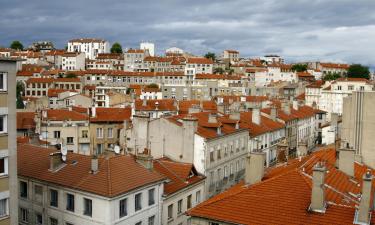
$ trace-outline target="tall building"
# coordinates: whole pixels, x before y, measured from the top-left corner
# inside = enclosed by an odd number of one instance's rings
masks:
[[[375,108],[374,104],[375,92],[371,91],[355,91],[348,97],[344,99],[342,121],[342,128],[341,139],[345,144],[348,143],[350,147],[353,147],[359,157],[358,160],[371,167],[375,167],[375,146],[374,142],[375,128],[375,116],[374,112]]]
[[[16,74],[20,64],[20,61],[16,59],[0,58],[0,225],[6,224],[10,224],[14,225],[18,224],[18,213],[17,208],[18,198],[17,192],[18,188],[17,183],[17,176],[16,127]]]
[[[101,39],[89,38],[81,38],[79,39],[74,39],[69,41],[68,44],[68,52],[81,52],[85,53],[86,58],[91,59],[96,59],[99,53],[109,53],[110,49],[109,42],[105,40]]]

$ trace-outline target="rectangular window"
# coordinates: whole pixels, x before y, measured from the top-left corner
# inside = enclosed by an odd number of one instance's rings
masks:
[[[74,137],[67,137],[67,144],[74,144]]]
[[[190,209],[192,206],[192,195],[189,195],[187,198],[187,209]]]
[[[0,217],[4,217],[8,215],[8,199],[1,199],[0,202]]]
[[[113,128],[108,128],[108,138],[113,138]]]
[[[148,218],[148,225],[154,225],[155,223],[155,216],[152,216]]]
[[[92,200],[90,199],[84,198],[84,215],[89,216],[91,217],[92,215]]]
[[[29,197],[28,196],[28,186],[26,182],[22,181],[20,181],[20,197],[25,198]]]
[[[36,213],[35,218],[35,223],[38,225],[42,225],[43,223],[43,218],[42,214]]]
[[[7,116],[5,115],[0,115],[0,133],[6,133],[7,131]]]
[[[58,225],[58,220],[55,218],[50,217],[50,225]]]
[[[174,218],[173,217],[173,204],[170,204],[168,207],[168,219]]]
[[[54,131],[54,138],[60,138],[60,131]]]
[[[43,187],[39,185],[35,185],[34,188],[34,200],[37,202],[42,203],[43,201]]]
[[[182,212],[182,208],[183,200],[182,199],[178,201],[178,214],[181,214]]]
[[[96,151],[97,155],[99,155],[103,153],[103,144],[97,144],[97,147]]]
[[[7,91],[7,74],[5,73],[0,73],[0,91]]]
[[[28,223],[29,221],[29,214],[28,210],[24,208],[20,208],[20,218],[21,222]]]
[[[58,191],[53,189],[50,189],[50,206],[57,207],[58,207]]]
[[[74,196],[75,195],[67,193],[66,196],[66,210],[73,212],[74,212],[75,209]]]
[[[88,131],[86,130],[82,130],[82,138],[88,138]]]
[[[200,190],[196,192],[196,204],[199,204],[201,201],[201,191]]]
[[[148,204],[150,206],[154,204],[155,204],[155,199],[154,192],[155,194],[155,189],[153,189],[155,188],[151,189],[148,191],[148,195],[149,199]]]
[[[121,201],[120,199],[119,206],[119,215],[121,219],[122,217],[127,216],[127,199],[122,199]]]
[[[139,193],[135,195],[135,211],[138,211],[142,209],[142,201],[141,203],[142,199],[142,193]]]
[[[142,225],[142,221],[140,221],[135,224],[136,225]]]
[[[97,138],[103,138],[103,128],[97,128],[96,130],[96,134]]]

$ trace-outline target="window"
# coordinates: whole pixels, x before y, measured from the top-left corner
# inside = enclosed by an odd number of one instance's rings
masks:
[[[50,217],[50,225],[58,225],[58,220],[55,218]]]
[[[8,215],[8,199],[1,199],[0,202],[0,217],[3,217]]]
[[[66,221],[65,225],[75,225],[73,223],[67,222]]]
[[[43,218],[42,214],[36,213],[35,218],[35,223],[38,225],[42,225],[43,223]]]
[[[97,128],[96,130],[96,134],[97,138],[103,138],[103,128]]]
[[[39,185],[35,185],[34,188],[34,200],[40,203],[44,202],[42,201],[43,199],[43,187]]]
[[[20,218],[21,222],[23,222],[28,223],[29,221],[29,214],[28,210],[24,208],[20,208]]]
[[[142,209],[142,203],[141,205],[142,197],[142,193],[139,193],[135,195],[135,211],[138,211]]]
[[[173,204],[170,204],[168,207],[168,219],[172,219],[173,217]]]
[[[7,163],[7,158],[0,158],[0,175],[8,174],[7,173],[7,169],[6,171],[7,165],[6,165]]]
[[[119,206],[119,215],[121,219],[122,217],[127,216],[127,199],[122,199],[121,201],[120,199]]]
[[[177,213],[180,214],[182,213],[182,208],[183,200],[182,199],[178,201],[178,209]]]
[[[0,73],[0,91],[7,91],[7,74],[5,73]]]
[[[192,206],[192,195],[189,195],[187,198],[187,209],[190,209]]]
[[[66,196],[66,210],[74,212],[74,195],[72,194],[67,193]]]
[[[82,130],[82,138],[88,138],[88,131],[86,130]]]
[[[92,215],[92,200],[90,199],[84,198],[84,215],[89,216],[91,217]]]
[[[148,195],[149,199],[148,200],[148,204],[149,206],[155,204],[155,199],[154,195],[155,189],[153,189],[155,188],[151,189],[148,191]]]
[[[60,138],[60,131],[55,130],[53,133],[53,137],[56,138]]]
[[[7,116],[5,115],[0,115],[0,133],[6,133],[7,131]]]
[[[103,144],[97,144],[96,154],[98,154],[96,155],[102,154],[103,150]]]
[[[214,162],[214,153],[212,150],[210,153],[210,162]]]
[[[113,128],[108,128],[108,138],[113,138]]]
[[[142,221],[140,221],[135,224],[136,225],[142,225]]]
[[[200,203],[201,199],[201,191],[200,190],[196,192],[196,204]]]
[[[354,88],[354,86],[352,85],[348,85],[348,90],[353,90]]]
[[[50,189],[50,206],[57,207],[58,207],[58,191],[53,189]]]
[[[364,86],[360,86],[360,91],[364,91]]]
[[[74,137],[67,137],[67,144],[74,144]]]
[[[25,198],[29,197],[28,196],[28,186],[26,182],[22,181],[20,183],[20,197]]]
[[[148,218],[148,225],[154,225],[155,223],[155,216],[152,216]]]

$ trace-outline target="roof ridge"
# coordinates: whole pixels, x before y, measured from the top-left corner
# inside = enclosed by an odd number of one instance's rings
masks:
[[[164,165],[158,160],[156,160],[159,164],[160,165],[175,176],[176,178],[182,182],[185,182],[185,180],[184,180],[178,176],[175,172],[170,170],[169,168]]]

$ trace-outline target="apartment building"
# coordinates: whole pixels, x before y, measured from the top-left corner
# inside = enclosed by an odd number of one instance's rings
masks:
[[[62,70],[69,71],[81,70],[85,70],[85,53],[81,52],[67,52],[62,55]]]
[[[188,58],[186,64],[186,68],[195,70],[195,74],[200,74],[204,73],[211,74],[213,73],[213,62],[211,59],[196,57],[195,58],[191,57],[193,58]]]
[[[151,117],[149,118],[159,118],[163,116],[164,115],[176,115],[178,111],[178,102],[172,99],[162,99],[154,100],[156,99],[149,100],[145,99],[141,100],[142,99],[138,99],[134,101],[134,107],[132,107],[132,110],[134,110],[133,115],[143,113],[145,113]]]
[[[132,121],[133,127],[129,135],[128,150],[132,152],[135,149],[141,149],[146,148],[151,149],[151,154],[156,158],[165,156],[175,161],[195,164],[194,165],[197,171],[207,177],[205,185],[205,198],[210,197],[224,190],[239,181],[243,177],[244,162],[248,149],[249,130],[240,128],[238,124],[238,119],[225,116],[218,114],[206,112],[199,112],[186,115],[179,115],[155,119],[151,119],[147,116],[139,115],[134,115]]]
[[[9,224],[16,225],[18,216],[17,204],[18,202],[17,192],[18,188],[17,181],[17,167],[16,124],[16,77],[17,70],[22,62],[18,60],[0,57],[0,224]]]
[[[76,225],[80,224],[95,225],[102,224],[109,225],[113,224],[134,225],[146,224],[153,225],[161,225],[161,214],[164,177],[158,173],[150,170],[137,163],[132,156],[117,155],[110,157],[101,157],[97,158],[69,152],[66,156],[62,157],[62,153],[53,149],[29,145],[20,145],[18,152],[19,159],[18,172],[19,189],[15,188],[19,197],[18,207],[19,213],[19,224],[57,224]]]
[[[223,53],[223,57],[221,57],[225,60],[227,60],[231,63],[234,63],[239,61],[239,51],[235,50],[224,50]]]
[[[147,71],[147,69],[143,67],[143,61],[145,58],[145,57],[149,56],[149,52],[147,50],[141,49],[128,49],[124,54],[124,70],[127,71],[133,72],[134,71]]]
[[[327,118],[329,121],[331,117],[331,113],[336,113],[342,116],[343,110],[343,99],[348,96],[354,91],[372,91],[374,87],[373,83],[366,79],[362,78],[340,78],[331,83],[331,85],[321,90],[321,96],[319,102],[318,108],[327,112]]]
[[[68,42],[68,52],[81,52],[85,54],[85,58],[92,59],[90,60],[96,59],[99,53],[109,53],[110,49],[109,42],[105,40],[101,39],[89,38],[81,38],[79,39],[73,39]]]
[[[305,87],[305,101],[306,105],[311,106],[319,106],[320,104],[321,93],[322,89],[329,86],[330,84],[330,82],[325,82],[321,80],[317,80],[317,81],[312,82]]]
[[[205,177],[198,173],[193,164],[187,163],[176,162],[164,157],[164,158],[153,160],[153,169],[168,178],[169,182],[164,185],[163,205],[162,212],[162,224],[171,224],[186,225],[190,224],[190,217],[185,214],[186,211],[196,206],[204,200],[204,183]]]

